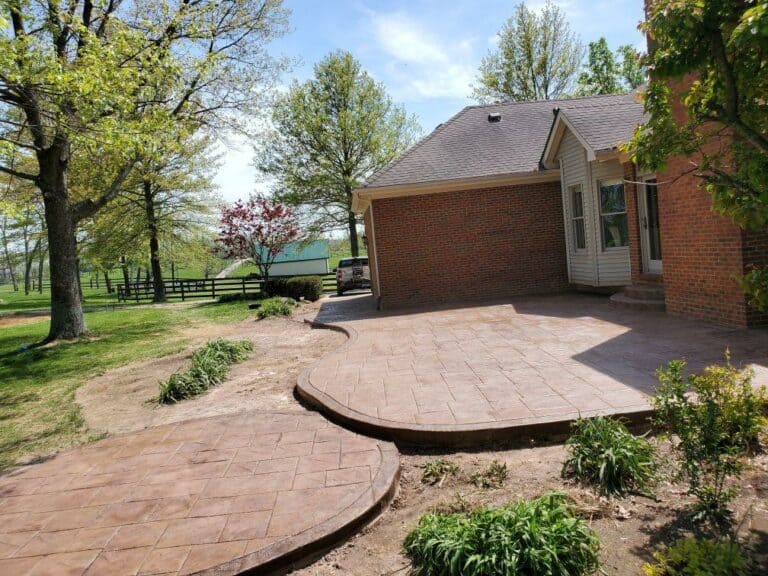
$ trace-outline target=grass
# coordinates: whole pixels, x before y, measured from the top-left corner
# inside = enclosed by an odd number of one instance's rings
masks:
[[[260,306],[257,310],[257,317],[262,320],[272,316],[289,316],[297,305],[296,301],[289,298],[279,297],[273,297],[261,300]]]
[[[86,441],[91,438],[75,400],[75,391],[79,386],[108,369],[145,359],[180,352],[187,343],[180,331],[195,324],[230,322],[249,317],[253,314],[244,303],[184,307],[154,306],[85,314],[90,333],[88,337],[71,343],[63,342],[46,347],[21,348],[39,341],[47,334],[48,324],[46,320],[0,329],[0,467],[5,467],[23,458]]]
[[[14,292],[10,284],[0,285],[0,313],[34,310],[48,310],[50,307],[50,290],[45,289],[42,294],[36,291],[32,292],[28,295],[24,294],[23,288],[16,292]],[[85,307],[118,304],[117,293],[108,294],[103,285],[100,289],[85,287],[83,291],[84,300],[83,304]]]
[[[646,493],[652,485],[656,477],[655,447],[643,436],[634,436],[623,423],[616,419],[601,416],[594,418],[576,420],[572,426],[572,434],[566,442],[569,455],[564,464],[562,472],[563,477],[572,477],[596,487],[602,494],[621,495],[629,493]]]
[[[537,576],[578,576],[594,572],[598,567],[599,541],[594,531],[567,506],[564,494],[553,492],[532,500],[519,500],[506,506],[481,508],[467,513],[429,513],[422,516],[417,527],[406,536],[404,547],[414,566],[414,573],[423,576],[501,576],[514,575]]]
[[[253,344],[249,340],[233,341],[222,339],[215,339],[193,353],[191,365],[186,371],[173,374],[168,380],[160,384],[159,402],[165,404],[173,403],[202,394],[210,388],[220,384],[228,375],[232,364],[244,361],[253,349]]]

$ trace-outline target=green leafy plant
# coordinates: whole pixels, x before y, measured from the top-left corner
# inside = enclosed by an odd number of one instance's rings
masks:
[[[174,373],[169,379],[160,384],[159,402],[165,404],[174,403],[201,394],[210,388],[219,384],[226,378],[232,364],[245,360],[253,348],[252,342],[246,340],[240,341],[231,341],[223,339],[218,339],[210,342],[193,353],[191,367],[187,371]]]
[[[685,538],[677,541],[669,547],[654,554],[655,564],[645,564],[643,568],[645,576],[743,576],[746,572],[746,563],[739,545],[732,541],[718,541],[706,539]]]
[[[264,319],[271,316],[289,316],[297,304],[293,299],[278,297],[272,297],[262,301],[261,304],[256,313],[259,319]]]
[[[286,284],[287,293],[284,295],[297,300],[303,299],[314,302],[319,299],[323,293],[323,282],[321,277],[317,276],[304,276],[300,277],[294,277],[289,279]]]
[[[598,568],[599,541],[594,531],[567,506],[564,494],[553,492],[532,500],[520,500],[498,508],[488,507],[465,513],[429,513],[422,516],[417,527],[408,534],[404,543],[405,552],[412,560],[415,574],[426,576],[498,576],[516,575],[537,576],[578,576],[591,573]]]
[[[579,419],[572,425],[572,434],[566,442],[569,455],[563,466],[562,473],[563,477],[572,477],[595,486],[603,493],[621,495],[631,492],[642,493],[647,491],[655,479],[655,447],[643,436],[638,437],[632,434],[620,420],[599,416],[595,418]]]
[[[500,488],[505,482],[508,475],[508,471],[506,463],[502,463],[494,459],[487,467],[474,473],[470,477],[470,481],[479,488],[487,489],[492,488]]]
[[[440,458],[428,461],[423,467],[423,472],[421,478],[422,483],[431,485],[442,484],[447,476],[455,476],[460,471],[460,467],[456,463]]]
[[[739,476],[743,467],[743,458],[758,446],[761,428],[766,424],[762,412],[766,400],[764,389],[755,389],[752,385],[753,374],[750,370],[740,371],[731,365],[728,356],[726,366],[709,366],[700,374],[682,375],[686,365],[682,360],[671,361],[666,369],[656,372],[660,383],[654,401],[657,424],[667,429],[677,439],[674,446],[679,458],[682,475],[688,480],[690,493],[696,497],[695,519],[709,521],[718,526],[728,522],[731,516],[728,505],[735,495],[735,489],[726,485],[729,478]]]
[[[237,292],[239,293],[232,293],[224,294],[218,297],[218,302],[223,304],[224,303],[229,303],[246,301],[250,301],[259,299],[259,294]]]

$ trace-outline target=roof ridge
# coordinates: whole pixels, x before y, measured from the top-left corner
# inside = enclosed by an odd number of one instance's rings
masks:
[[[468,105],[462,110],[471,109],[475,109],[498,106],[504,106],[528,104],[543,104],[548,103],[553,104],[567,102],[580,101],[594,99],[602,99],[610,97],[614,97],[625,96],[638,93],[638,89],[634,89],[625,92],[617,93],[569,97],[549,100],[545,99],[533,100],[524,100],[518,101],[510,100],[487,104]]]
[[[444,130],[447,126],[455,121],[463,112],[467,110],[471,106],[465,106],[446,121],[437,125],[431,132],[422,138],[409,148],[401,153],[398,157],[379,170],[373,173],[365,182],[362,187],[368,187],[373,181],[387,173],[405,159],[406,157],[429,141],[440,132]]]

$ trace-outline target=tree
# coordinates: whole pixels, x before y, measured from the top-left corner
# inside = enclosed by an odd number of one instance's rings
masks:
[[[646,60],[651,76],[644,98],[645,109],[650,118],[647,123],[638,129],[629,147],[637,164],[655,170],[663,170],[669,156],[680,155],[690,157],[691,173],[697,177],[702,188],[712,195],[714,210],[733,219],[736,224],[750,231],[765,233],[768,228],[768,79],[768,3],[733,2],[722,0],[702,3],[694,0],[658,0],[651,4],[646,22],[641,26],[649,38],[650,53]],[[768,267],[755,267],[744,276],[744,285],[754,306],[768,310]],[[676,100],[682,108],[681,114],[672,112]]]
[[[265,286],[269,280],[269,271],[279,253],[289,244],[297,240],[299,236],[298,221],[291,208],[261,195],[252,196],[245,202],[238,200],[230,207],[225,207],[222,211],[219,241],[227,257],[250,258],[258,267]]]
[[[482,59],[473,96],[479,102],[486,103],[506,101],[547,100],[568,95],[571,91],[583,57],[583,46],[577,35],[572,31],[563,11],[556,5],[548,0],[539,13],[530,9],[523,3],[517,5],[513,16],[509,18],[498,33],[498,46]]]
[[[257,152],[257,164],[263,174],[276,178],[278,199],[299,210],[306,220],[306,228],[311,234],[341,229],[348,230],[352,254],[358,256],[357,217],[351,209],[352,193],[365,179],[391,162],[413,143],[419,129],[414,119],[408,116],[402,107],[393,104],[384,87],[372,79],[348,51],[332,53],[315,65],[313,78],[301,84],[294,83],[287,94],[276,103],[272,119],[274,128],[269,138]]]
[[[48,236],[51,284],[51,322],[47,340],[78,337],[86,331],[78,289],[76,233],[79,224],[93,216],[117,196],[130,173],[156,135],[172,131],[237,125],[234,112],[244,113],[260,102],[261,90],[282,67],[266,54],[265,44],[285,31],[285,12],[279,0],[149,0],[145,2],[50,0],[46,3],[28,0],[1,0],[0,7],[9,22],[0,28],[0,101],[3,115],[0,119],[0,172],[35,183],[43,199]],[[72,159],[80,155],[114,159],[113,168],[104,174],[110,177],[104,187],[75,195],[70,188],[69,170]],[[14,166],[14,159],[21,154],[35,159],[35,171],[22,171]]]
[[[628,45],[620,46],[615,54],[609,49],[606,39],[601,37],[598,41],[589,43],[588,56],[584,71],[579,75],[577,95],[598,95],[619,93],[634,89],[641,85],[645,80],[644,70],[640,64],[639,55],[633,47]]]

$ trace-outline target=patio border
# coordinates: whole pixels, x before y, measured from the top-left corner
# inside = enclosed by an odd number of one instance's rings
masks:
[[[311,382],[310,375],[315,366],[311,365],[300,374],[295,389],[297,396],[309,406],[319,411],[333,422],[359,433],[384,439],[413,445],[433,447],[464,447],[564,435],[568,433],[572,423],[579,417],[592,417],[602,415],[618,416],[627,420],[630,426],[643,426],[653,413],[652,409],[622,412],[614,410],[593,410],[566,417],[550,416],[472,424],[432,425],[413,423],[403,423],[380,419],[351,409],[315,387]],[[333,354],[341,352],[353,344],[359,338],[354,328],[305,318],[304,322],[315,328],[332,330],[346,334],[349,340]]]

